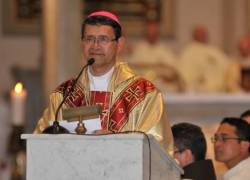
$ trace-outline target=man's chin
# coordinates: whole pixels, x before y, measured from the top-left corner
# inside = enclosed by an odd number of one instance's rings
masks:
[[[93,67],[97,67],[95,68],[101,67],[105,66],[104,65],[102,60],[96,59],[95,58],[95,63],[91,66]]]
[[[215,154],[215,157],[216,161],[223,162],[224,162],[224,160],[223,156],[219,154]]]

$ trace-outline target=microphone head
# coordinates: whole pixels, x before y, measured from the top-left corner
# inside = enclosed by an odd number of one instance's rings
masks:
[[[94,58],[90,58],[87,62],[88,65],[92,65],[95,61],[95,59]]]

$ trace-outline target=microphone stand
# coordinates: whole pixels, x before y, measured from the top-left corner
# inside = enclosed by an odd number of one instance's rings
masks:
[[[84,69],[89,66],[93,64],[95,62],[94,58],[90,58],[85,66],[84,65],[77,77],[73,83],[73,84],[69,90],[67,92],[67,89],[63,99],[59,105],[56,111],[55,115],[55,119],[52,126],[47,127],[42,133],[45,134],[67,134],[70,132],[67,129],[61,126],[60,125],[58,119],[59,110],[60,110],[67,97],[69,97],[73,91],[79,79],[82,74]]]

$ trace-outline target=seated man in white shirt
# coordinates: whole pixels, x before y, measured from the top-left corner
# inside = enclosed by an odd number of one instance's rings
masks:
[[[250,146],[250,128],[249,124],[245,121],[239,118],[234,118],[224,118],[221,123],[212,140],[214,144],[215,158],[217,161],[222,162],[226,165],[229,170],[224,174],[223,179],[226,180],[245,180],[250,179],[250,175],[249,171],[250,167],[250,160],[249,156]]]

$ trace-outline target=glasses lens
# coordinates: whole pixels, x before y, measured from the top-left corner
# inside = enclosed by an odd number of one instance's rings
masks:
[[[226,142],[229,140],[238,140],[239,141],[244,140],[244,139],[237,137],[231,137],[219,136],[215,136],[211,138],[212,143],[214,143],[218,141],[225,143]]]
[[[85,36],[84,39],[85,42],[88,43],[94,43],[96,42],[101,45],[105,45],[112,41],[116,40],[114,39],[112,39],[107,36]]]
[[[86,36],[85,35],[84,40],[86,43],[91,43],[95,42],[95,38],[96,40],[95,36]]]
[[[110,43],[110,41],[109,37],[105,36],[99,36],[97,39],[98,42],[103,45],[107,44],[109,41]]]

